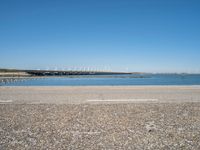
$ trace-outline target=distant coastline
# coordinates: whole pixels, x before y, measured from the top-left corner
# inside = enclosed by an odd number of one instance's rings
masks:
[[[144,75],[159,74],[164,75],[173,75],[171,74],[178,75],[185,75],[200,74],[200,73],[166,73],[158,73],[140,72],[123,72],[117,71],[119,72],[109,71],[96,71],[74,70],[34,70],[16,69],[1,69],[0,67],[0,77],[36,77],[51,77],[49,76],[56,77],[62,76],[84,75],[122,75],[126,74],[133,75],[142,75],[140,76],[135,76],[137,77],[141,77]]]
[[[46,76],[57,76],[74,75],[115,75],[132,74],[140,74],[142,73],[136,72],[120,72],[106,71],[102,71],[84,70],[29,70],[11,69],[0,69],[0,77],[29,77]]]

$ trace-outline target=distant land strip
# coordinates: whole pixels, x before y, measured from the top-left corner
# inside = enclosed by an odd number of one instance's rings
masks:
[[[6,77],[25,76],[55,76],[72,75],[105,75],[126,74],[141,74],[138,72],[121,72],[105,71],[96,71],[76,70],[28,70],[12,69],[0,69],[0,76]]]

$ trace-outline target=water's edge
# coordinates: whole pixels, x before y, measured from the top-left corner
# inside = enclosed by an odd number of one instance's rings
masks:
[[[0,86],[118,86],[125,85],[123,86],[140,85],[200,85],[200,74],[141,74],[135,75],[96,75],[76,76],[72,76],[50,77],[27,77],[13,78],[15,77],[5,78],[1,77],[0,80]]]

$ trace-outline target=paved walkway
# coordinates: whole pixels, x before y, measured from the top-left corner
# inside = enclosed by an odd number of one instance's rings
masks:
[[[38,103],[69,104],[93,103],[121,103],[142,102],[200,102],[200,86],[106,86],[100,87],[102,86],[96,87],[91,86],[63,87],[43,87],[0,87],[0,103],[24,103],[29,104]]]

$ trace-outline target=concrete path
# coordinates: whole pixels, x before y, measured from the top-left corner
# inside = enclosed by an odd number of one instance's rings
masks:
[[[63,87],[41,87],[0,87],[0,103],[20,103],[33,104],[37,103],[60,104],[71,104],[94,103],[119,103],[152,102],[200,102],[200,86],[97,86],[99,87],[93,86],[77,86],[71,87],[73,86]]]

